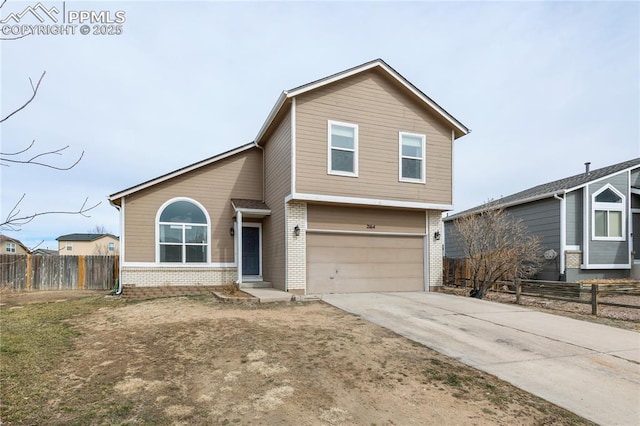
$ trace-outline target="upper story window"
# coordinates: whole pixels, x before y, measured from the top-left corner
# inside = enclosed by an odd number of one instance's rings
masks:
[[[426,145],[426,135],[399,132],[399,180],[403,182],[425,183]]]
[[[625,196],[618,191],[611,185],[607,185],[592,195],[592,235],[594,240],[602,240],[625,241]]]
[[[158,258],[159,262],[178,263],[200,263],[207,262],[209,226],[207,217],[203,209],[194,202],[186,200],[177,200],[170,203],[162,208],[158,220]]]
[[[115,243],[113,242],[109,242],[108,245],[108,251],[110,252],[114,252],[115,250]]]
[[[71,242],[66,242],[66,250],[68,251],[72,251],[73,249],[73,243]]]
[[[357,177],[358,175],[358,126],[354,124],[339,122],[330,120],[328,123],[328,174]]]
[[[6,245],[6,252],[13,253],[17,252],[16,251],[16,244],[12,242],[7,242]]]

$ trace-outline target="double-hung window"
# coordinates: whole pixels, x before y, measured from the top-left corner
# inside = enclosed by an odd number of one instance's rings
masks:
[[[191,201],[179,200],[171,203],[164,208],[160,214],[158,224],[158,258],[161,263],[202,263],[207,262],[209,228],[207,218],[203,210]]]
[[[594,193],[592,197],[592,234],[594,240],[610,240],[625,241],[625,196],[618,191],[611,185],[607,185],[600,190]]]
[[[7,242],[6,247],[6,252],[12,253],[16,253],[16,244],[12,242]]]
[[[339,122],[330,120],[328,123],[328,174],[356,177],[358,176],[358,126],[354,124]]]
[[[403,132],[399,132],[399,180],[403,182],[425,183],[426,165],[426,139],[425,135]]]

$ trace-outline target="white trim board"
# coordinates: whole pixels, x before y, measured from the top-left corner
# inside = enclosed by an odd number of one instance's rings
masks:
[[[393,200],[376,199],[326,195],[318,194],[294,193],[285,198],[285,203],[292,200],[307,201],[312,201],[330,203],[334,203],[371,206],[392,207],[425,210],[435,210],[442,211],[451,210],[453,206],[449,204],[440,204],[430,203],[412,202]]]

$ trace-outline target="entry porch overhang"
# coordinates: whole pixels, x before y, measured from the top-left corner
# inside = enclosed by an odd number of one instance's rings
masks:
[[[238,276],[237,285],[242,284],[244,278],[243,259],[244,252],[243,243],[243,219],[262,219],[267,216],[271,215],[271,211],[267,205],[262,201],[258,200],[244,199],[232,199],[231,202],[234,210],[235,226],[235,245],[237,252],[237,258]],[[255,276],[245,277],[250,280],[262,280],[262,271],[261,235],[259,235],[258,243],[260,247],[258,251],[259,261],[259,268],[260,272],[256,276],[254,271],[249,273]]]
[[[263,201],[247,199],[231,199],[231,202],[234,209],[234,217],[238,218],[238,213],[240,213],[240,216],[246,218],[260,219],[265,217],[271,215],[271,210]]]

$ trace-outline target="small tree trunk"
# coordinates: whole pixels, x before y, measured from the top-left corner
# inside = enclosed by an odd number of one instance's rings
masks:
[[[517,278],[514,281],[515,285],[516,297],[516,304],[520,304],[521,302],[521,280]]]

